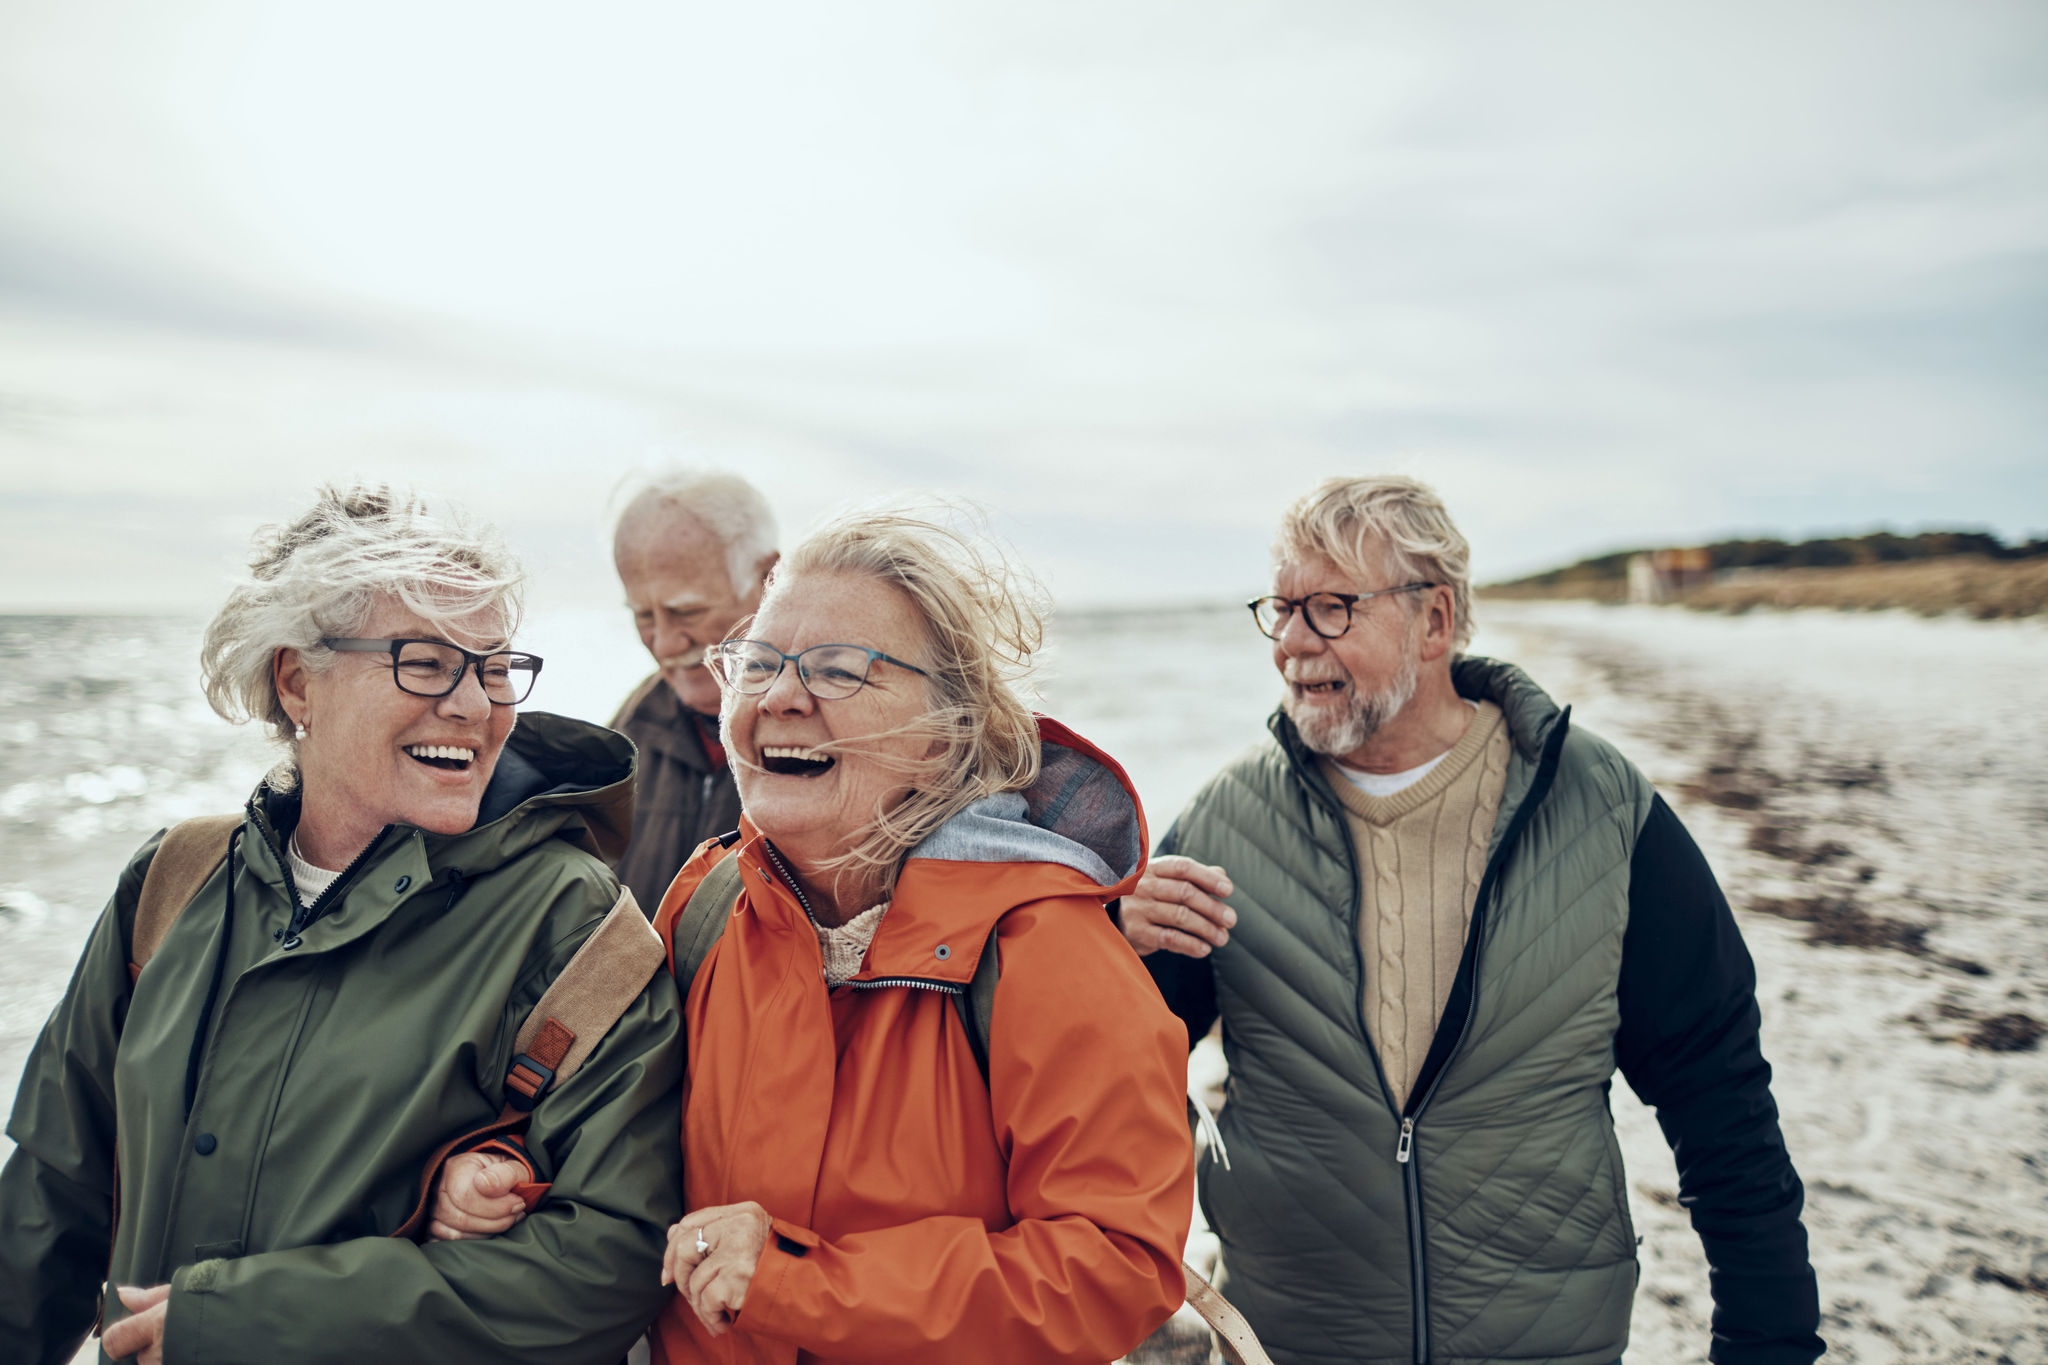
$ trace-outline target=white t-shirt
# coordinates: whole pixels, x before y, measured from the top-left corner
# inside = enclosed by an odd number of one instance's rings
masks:
[[[293,883],[302,907],[310,907],[332,884],[341,874],[341,870],[331,870],[313,866],[301,856],[296,831],[288,842],[287,853]]]
[[[1366,795],[1378,798],[1391,797],[1419,782],[1438,766],[1451,751],[1447,751],[1413,768],[1390,774],[1375,773],[1351,767],[1333,759],[1334,765],[1343,776]],[[1478,704],[1467,699],[1465,703],[1476,711]]]
[[[1448,752],[1402,772],[1387,774],[1376,773],[1354,768],[1337,761],[1334,765],[1349,782],[1367,795],[1377,798],[1391,797],[1419,782],[1438,766],[1448,756]]]

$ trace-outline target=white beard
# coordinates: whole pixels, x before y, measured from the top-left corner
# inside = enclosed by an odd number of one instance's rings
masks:
[[[1282,709],[1294,724],[1304,744],[1314,753],[1336,757],[1358,750],[1399,713],[1413,697],[1419,678],[1419,659],[1411,654],[1392,683],[1383,692],[1363,697],[1354,685],[1345,693],[1345,704],[1338,709],[1301,700],[1290,686],[1283,695]]]

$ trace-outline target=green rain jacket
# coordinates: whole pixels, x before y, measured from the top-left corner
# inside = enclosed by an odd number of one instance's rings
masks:
[[[7,1132],[18,1145],[0,1178],[0,1356],[51,1365],[68,1361],[93,1324],[101,1284],[173,1285],[163,1349],[167,1365],[342,1361],[616,1362],[668,1296],[658,1283],[666,1226],[680,1215],[680,1010],[669,973],[657,972],[576,1074],[534,1108],[526,1145],[549,1194],[514,1230],[493,1239],[423,1245],[390,1235],[415,1207],[424,1165],[436,1146],[496,1118],[517,1026],[617,899],[619,884],[600,858],[615,854],[630,823],[634,754],[623,736],[580,722],[532,712],[512,732],[472,830],[451,837],[390,825],[308,912],[298,910],[282,850],[299,813],[295,795],[258,789],[227,864],[205,884],[132,986],[129,943],[137,895],[156,840],[132,859],[27,1063]],[[119,1219],[111,1223],[118,1134]],[[124,1311],[109,1292],[107,1322]]]

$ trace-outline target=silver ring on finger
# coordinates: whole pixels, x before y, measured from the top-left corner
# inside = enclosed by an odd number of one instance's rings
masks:
[[[702,1256],[707,1254],[711,1248],[704,1235],[704,1230],[700,1227],[695,1230],[694,1250],[697,1255]]]

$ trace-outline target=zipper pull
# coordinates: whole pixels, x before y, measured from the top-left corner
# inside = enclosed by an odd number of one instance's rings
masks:
[[[1414,1122],[1413,1117],[1404,1117],[1396,1154],[1397,1164],[1407,1164],[1412,1158]]]

